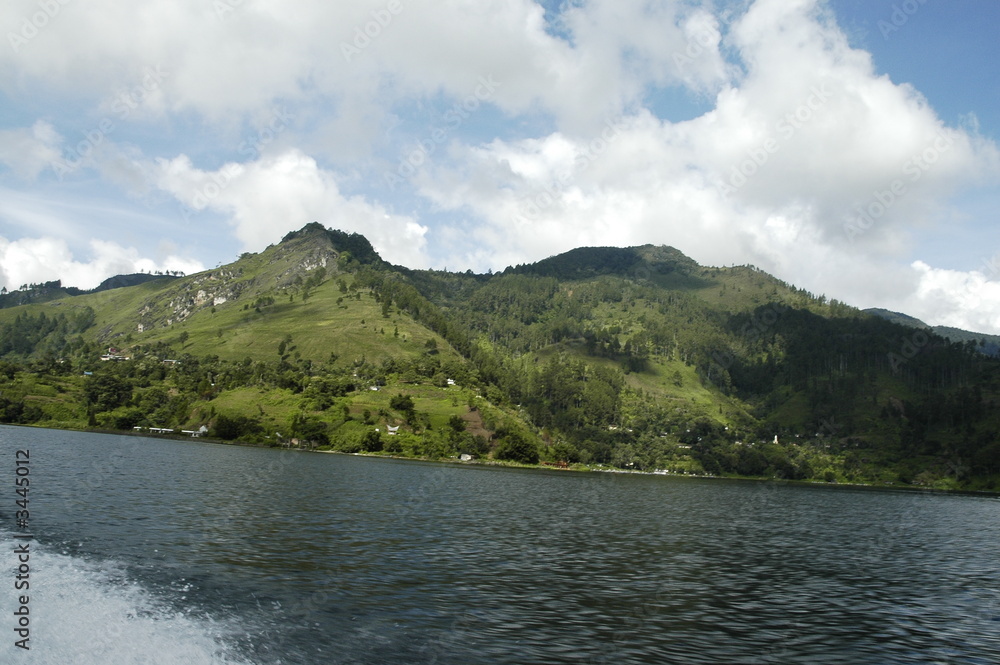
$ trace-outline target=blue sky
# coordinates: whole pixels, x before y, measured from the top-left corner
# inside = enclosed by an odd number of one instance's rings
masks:
[[[386,259],[403,265],[481,271],[529,262],[581,245],[668,244],[709,266],[752,263],[798,286],[862,307],[888,307],[940,324],[1000,334],[1000,230],[994,220],[1000,199],[1000,69],[995,36],[1000,4],[989,0],[813,0],[493,2],[378,0],[340,3],[263,0],[91,2],[12,0],[0,12],[0,281],[9,288],[52,279],[87,288],[114,274],[142,270],[198,271],[263,248],[310,221],[367,235]]]

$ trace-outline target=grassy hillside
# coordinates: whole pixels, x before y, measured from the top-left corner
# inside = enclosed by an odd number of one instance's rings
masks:
[[[492,275],[408,270],[383,263],[365,238],[309,225],[265,250],[203,273],[0,309],[0,421],[69,427],[206,429],[221,439],[439,458],[463,454],[527,462],[616,466],[628,469],[948,487],[997,487],[1000,476],[1000,364],[966,345],[873,316],[791,286],[751,266],[704,268],[671,247],[585,248]]]
[[[319,362],[328,360],[332,352],[345,360],[418,357],[424,350],[424,345],[433,339],[450,360],[459,358],[444,340],[396,309],[384,310],[369,290],[356,288],[350,264],[358,262],[337,249],[324,229],[309,228],[258,254],[245,254],[237,262],[185,278],[156,280],[139,285],[62,298],[0,311],[0,324],[21,315],[78,315],[90,309],[96,316],[85,337],[103,347],[117,347],[125,354],[135,347],[170,347],[173,354],[215,355],[227,360],[270,360],[278,358],[279,345],[296,357]]]

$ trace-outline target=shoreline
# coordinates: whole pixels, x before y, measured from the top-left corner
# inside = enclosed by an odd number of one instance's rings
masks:
[[[839,489],[855,489],[881,491],[900,491],[914,493],[960,495],[1000,498],[1000,491],[960,489],[944,489],[895,484],[847,483],[748,476],[721,476],[621,469],[614,467],[595,468],[577,464],[564,467],[539,463],[534,465],[486,459],[461,460],[457,458],[425,458],[363,452],[354,453],[332,450],[308,449],[299,447],[262,445],[236,441],[227,441],[205,436],[192,436],[173,433],[163,434],[94,428],[66,428],[44,427],[31,424],[14,424],[0,423],[3,427],[39,429],[125,436],[156,440],[161,439],[201,442],[217,445],[306,453],[333,454],[350,456],[441,464],[580,473],[606,473],[626,475],[659,476],[674,478],[770,483]]]

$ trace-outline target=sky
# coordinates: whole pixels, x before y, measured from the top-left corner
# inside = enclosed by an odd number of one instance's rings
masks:
[[[162,270],[197,272],[265,248],[310,222],[366,235],[386,260],[410,267],[483,272],[531,262],[580,246],[671,245],[706,266],[754,265],[798,287],[863,308],[884,307],[939,324],[1000,335],[1000,49],[996,37],[1000,6],[995,0],[354,0],[350,2],[267,0],[5,0],[0,9],[0,283],[8,288],[56,279],[86,289],[115,274]]]

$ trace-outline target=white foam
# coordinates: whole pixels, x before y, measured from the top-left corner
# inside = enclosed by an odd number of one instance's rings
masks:
[[[0,533],[3,551],[0,557],[0,588],[4,589],[0,627],[0,663],[47,665],[246,665],[250,662],[233,654],[231,646],[237,631],[225,623],[193,612],[177,612],[137,583],[127,581],[121,568],[112,562],[95,563],[77,557],[51,552],[34,541],[30,541],[30,652],[16,647],[16,597],[26,592],[14,590],[14,575],[18,564],[13,551],[15,542],[10,533]]]

